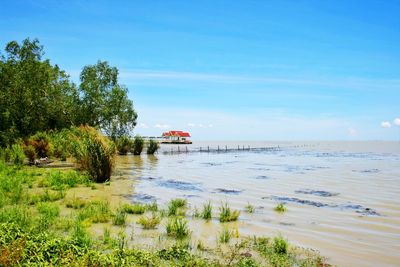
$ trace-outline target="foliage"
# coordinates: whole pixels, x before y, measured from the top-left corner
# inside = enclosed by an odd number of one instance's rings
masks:
[[[168,206],[168,216],[181,216],[185,214],[185,210],[187,206],[187,200],[185,199],[176,198],[169,201]]]
[[[81,126],[77,131],[73,145],[73,154],[80,164],[82,168],[88,172],[93,181],[100,183],[109,180],[114,166],[114,162],[115,148],[113,142],[103,136],[94,128],[87,126]]]
[[[255,209],[254,206],[249,203],[245,206],[245,208],[246,212],[250,213],[254,213]]]
[[[151,139],[150,139],[147,146],[147,154],[151,155],[155,153],[159,148],[159,144],[158,142]]]
[[[80,221],[86,221],[94,223],[102,223],[107,222],[109,221],[112,214],[111,211],[110,207],[108,202],[104,201],[91,201],[86,204],[84,208],[80,210],[76,218]]]
[[[121,209],[120,208],[114,216],[113,219],[113,224],[118,226],[125,225],[126,221],[127,215],[125,211]]]
[[[126,155],[131,149],[133,145],[133,143],[131,139],[127,136],[123,136],[118,138],[117,138],[115,142],[117,150],[120,155]]]
[[[212,206],[210,201],[209,201],[203,205],[203,208],[201,213],[201,217],[206,220],[210,220],[212,217]]]
[[[137,135],[134,138],[132,152],[135,155],[140,155],[143,149],[144,145],[144,140],[141,136]]]
[[[114,139],[120,136],[127,135],[136,124],[137,115],[133,107],[132,101],[128,99],[127,88],[118,83],[118,69],[110,66],[106,61],[99,61],[94,65],[88,65],[84,67],[80,75],[80,83],[79,88],[72,82],[67,74],[56,65],[51,64],[49,59],[43,59],[44,50],[37,39],[24,39],[21,44],[14,40],[7,44],[4,50],[4,54],[0,55],[0,147],[15,143],[18,138],[24,138],[39,132],[58,129],[68,128],[74,125],[86,124],[102,129],[106,134]]]
[[[169,220],[166,227],[167,235],[172,236],[178,239],[181,239],[188,236],[190,233],[190,231],[188,225],[188,221],[184,218],[173,218]]]
[[[220,222],[225,222],[236,221],[238,218],[240,214],[240,211],[236,210],[231,210],[227,203],[226,202],[221,205],[220,210],[219,218]]]
[[[9,158],[12,163],[16,165],[21,165],[23,164],[26,157],[25,156],[22,146],[19,144],[13,144],[9,150]]]
[[[32,136],[24,142],[24,145],[28,147],[31,146],[35,149],[35,153],[38,157],[43,158],[48,157],[51,148],[48,136],[46,133],[42,132],[37,132],[36,134]]]
[[[145,229],[152,229],[156,228],[161,221],[161,219],[157,214],[153,212],[151,217],[149,216],[142,216],[138,219],[137,223],[141,225]]]
[[[279,236],[277,237],[275,237],[273,241],[273,248],[275,253],[280,254],[287,254],[288,250],[288,244],[286,240],[283,237]]]
[[[132,101],[128,99],[127,95],[128,89],[118,83],[118,69],[110,66],[106,61],[99,61],[94,65],[88,65],[84,67],[80,75],[80,79],[81,83],[79,87],[81,97],[82,115],[79,122],[81,124],[86,124],[103,129],[107,135],[114,140],[119,137],[128,135],[130,130],[136,125],[136,121],[137,115],[133,108]]]
[[[218,241],[221,243],[229,243],[229,241],[230,241],[232,237],[232,233],[229,229],[225,228],[224,227],[220,233],[219,232]]]
[[[132,214],[143,214],[146,210],[146,206],[142,204],[138,203],[134,203],[136,204],[125,204],[120,207],[120,209],[124,211],[125,213]]]
[[[287,209],[283,203],[280,203],[273,209],[277,212],[282,213],[287,211]]]
[[[56,65],[52,65],[49,60],[42,60],[44,53],[43,48],[37,39],[32,40],[26,39],[20,44],[15,41],[9,42],[5,48],[5,53],[0,59],[0,87],[2,88],[0,94],[0,146],[13,143],[19,138],[29,136],[39,131],[44,131],[50,129],[60,129],[72,125],[79,113],[76,111],[79,105],[79,99],[78,92],[73,83],[69,81],[69,76]]]

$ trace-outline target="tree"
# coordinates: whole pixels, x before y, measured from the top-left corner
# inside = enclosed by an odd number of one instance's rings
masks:
[[[10,42],[6,45],[5,54],[0,56],[0,146],[14,142],[15,139],[31,135],[38,131],[42,131],[50,129],[59,129],[72,125],[75,119],[78,97],[78,93],[77,89],[73,83],[69,81],[69,76],[56,65],[51,65],[49,60],[41,60],[44,54],[43,49],[38,40],[25,39],[20,45],[15,41]]]
[[[127,93],[128,89],[118,83],[118,69],[115,67],[110,67],[106,61],[98,61],[96,65],[88,65],[84,67],[80,75],[81,84],[79,88],[81,96],[82,110],[81,114],[82,124],[86,123],[92,126],[98,127],[114,140],[119,137],[129,134],[130,131],[136,124],[137,115],[133,107],[132,101],[128,99]]]

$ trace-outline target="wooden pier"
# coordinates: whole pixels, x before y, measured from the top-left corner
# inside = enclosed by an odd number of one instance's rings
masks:
[[[239,152],[252,151],[250,152],[272,151],[280,151],[280,146],[268,147],[260,147],[240,146],[240,145],[233,147],[224,146],[210,147],[211,146],[202,147],[188,148],[188,146],[182,145],[184,146],[177,145],[179,146],[172,146],[164,149],[160,149],[159,153],[160,152],[164,154],[190,153],[220,153]]]

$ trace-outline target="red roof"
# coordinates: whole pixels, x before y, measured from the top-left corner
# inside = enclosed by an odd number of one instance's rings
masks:
[[[186,132],[173,130],[174,131],[165,132],[161,135],[164,137],[172,136],[181,137],[190,137],[190,133]]]

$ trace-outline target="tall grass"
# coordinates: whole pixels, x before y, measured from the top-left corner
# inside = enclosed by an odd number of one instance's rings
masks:
[[[287,210],[287,209],[283,203],[279,203],[274,209],[276,212],[281,213],[286,212]]]
[[[211,220],[212,216],[212,209],[211,202],[209,201],[203,205],[203,208],[201,213],[201,217],[206,220]]]
[[[190,232],[188,225],[188,221],[184,218],[173,218],[169,220],[166,227],[167,235],[172,236],[178,239],[181,239],[185,237],[189,236]]]
[[[185,199],[176,198],[171,200],[170,201],[168,205],[168,216],[181,216],[185,215],[187,204],[187,200]]]
[[[142,216],[138,219],[137,223],[141,225],[142,225],[143,229],[153,229],[157,227],[161,220],[161,219],[154,211],[151,216],[152,217],[146,216]]]
[[[101,183],[110,179],[114,165],[115,146],[114,146],[113,142],[99,133],[96,129],[88,126],[81,126],[77,132],[74,142],[73,149],[74,156],[78,161],[83,169],[87,171],[93,181]]]
[[[139,155],[141,154],[144,147],[144,140],[141,136],[137,135],[134,138],[132,152],[135,155]]]
[[[220,222],[225,222],[236,221],[238,218],[240,214],[240,211],[236,210],[231,210],[231,209],[228,204],[226,202],[221,205],[220,210],[219,218]]]

